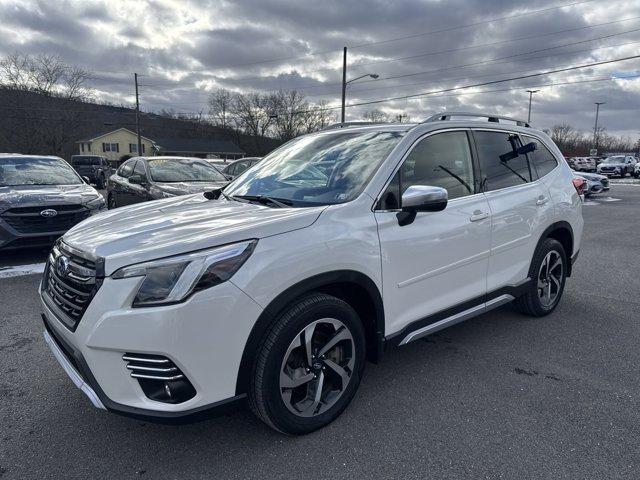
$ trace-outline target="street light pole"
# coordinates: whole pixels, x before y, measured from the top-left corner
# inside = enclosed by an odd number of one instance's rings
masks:
[[[533,94],[539,92],[539,90],[527,90],[527,91],[529,94],[529,101],[528,114],[528,118],[527,123],[530,123],[531,117],[532,97]]]
[[[346,91],[346,87],[347,83],[346,79],[347,61],[347,47],[345,46],[343,50],[343,65],[342,88],[342,92],[341,115],[341,123],[345,123],[345,113]]]
[[[600,105],[606,104],[606,102],[594,102],[596,106],[596,113],[594,129],[594,147],[596,151],[596,155],[597,155],[598,145],[598,135],[597,131],[598,129],[598,125],[599,111]]]
[[[137,139],[137,152],[138,156],[142,156],[142,144],[140,130],[139,113],[139,102],[138,79],[138,74],[134,72],[135,90],[136,105],[135,112],[135,119]]]

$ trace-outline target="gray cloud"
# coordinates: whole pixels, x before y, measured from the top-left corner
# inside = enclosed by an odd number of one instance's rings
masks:
[[[206,108],[207,89],[223,87],[239,91],[265,91],[297,88],[312,101],[326,100],[332,105],[339,103],[342,45],[349,45],[349,78],[374,71],[380,75],[379,80],[349,85],[348,102],[359,103],[483,82],[527,73],[640,53],[640,32],[621,33],[640,28],[640,19],[595,26],[640,15],[639,0],[596,1],[537,14],[445,31],[449,28],[551,7],[571,0],[537,0],[507,3],[500,0],[452,0],[445,2],[425,0],[310,1],[260,0],[161,1],[137,2],[64,0],[60,2],[5,0],[0,3],[0,53],[58,53],[70,63],[82,65],[96,72],[94,83],[98,98],[127,103],[132,97],[131,72],[142,73],[142,106],[148,110],[200,111]],[[638,136],[637,113],[640,106],[640,79],[542,87],[534,99],[533,120],[541,129],[565,121],[586,131],[593,127],[593,101],[607,101],[600,118],[610,132]],[[408,113],[415,121],[441,109],[481,109],[526,117],[527,87],[560,82],[571,82],[608,76],[615,72],[640,71],[640,61],[629,62],[483,87],[475,90],[515,90],[456,96],[451,93],[348,109],[349,117],[355,119],[371,108]],[[615,34],[612,38],[583,41]],[[388,39],[413,36],[396,42]],[[418,72],[428,73],[389,79]],[[576,41],[585,43],[559,47]],[[477,49],[468,46],[491,44]],[[441,32],[417,36],[421,32]]]

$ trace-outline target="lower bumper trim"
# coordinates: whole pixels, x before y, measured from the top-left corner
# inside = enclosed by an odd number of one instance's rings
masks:
[[[72,380],[90,399],[96,408],[105,409],[110,412],[140,420],[158,423],[173,424],[190,423],[231,413],[246,408],[246,394],[244,393],[209,404],[182,411],[167,411],[147,409],[120,404],[110,399],[100,387],[80,352],[73,348],[62,339],[58,337],[53,329],[49,324],[49,320],[46,315],[42,314],[42,318],[45,328],[45,340],[61,365]]]
[[[49,333],[45,329],[44,334],[44,338],[46,343],[59,363],[73,382],[90,400],[95,407],[106,411],[106,408],[94,390],[85,382],[60,349]]]

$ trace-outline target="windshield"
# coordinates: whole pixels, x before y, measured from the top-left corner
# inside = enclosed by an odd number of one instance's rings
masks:
[[[614,157],[609,157],[602,162],[604,163],[624,163],[624,161],[625,157],[621,156],[612,156]]]
[[[75,166],[100,165],[100,157],[90,156],[85,156],[77,157],[79,156],[75,156],[73,157],[72,158],[72,164]]]
[[[0,186],[44,185],[74,185],[83,183],[81,179],[75,172],[68,163],[59,158],[51,157],[0,157]]]
[[[153,181],[165,183],[186,182],[222,182],[227,180],[220,172],[203,160],[191,159],[155,159],[148,161],[151,177]]]
[[[240,176],[225,189],[225,195],[232,196],[268,197],[287,201],[294,206],[317,205],[326,205],[347,202],[359,195],[379,165],[397,144],[405,132],[378,132],[343,132],[331,134],[309,135],[292,140],[278,149]]]

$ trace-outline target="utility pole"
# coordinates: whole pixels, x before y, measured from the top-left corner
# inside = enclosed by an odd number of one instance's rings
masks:
[[[135,114],[135,119],[137,139],[137,152],[138,156],[142,156],[142,144],[140,131],[139,110],[139,101],[138,78],[138,74],[134,72],[135,90],[136,103]]]
[[[342,88],[342,92],[341,123],[345,123],[345,110],[346,92],[347,80],[346,82],[347,68],[347,47],[345,46],[343,50],[343,65]]]
[[[528,118],[527,123],[530,123],[531,119],[531,115],[532,99],[532,95],[535,93],[539,92],[539,90],[527,90],[527,91],[529,94],[529,101],[528,114]]]
[[[594,102],[596,106],[596,113],[594,131],[594,147],[597,152],[598,148],[598,142],[599,138],[598,133],[598,123],[599,111],[600,105],[606,104],[606,102]]]

